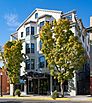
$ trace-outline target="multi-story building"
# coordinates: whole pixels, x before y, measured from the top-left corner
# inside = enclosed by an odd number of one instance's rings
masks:
[[[21,89],[24,93],[31,94],[31,93],[36,94],[52,94],[52,93],[55,89],[59,90],[60,89],[59,84],[56,79],[55,81],[52,76],[50,76],[49,70],[47,67],[47,63],[41,51],[42,45],[42,43],[39,36],[39,32],[41,28],[44,24],[46,22],[51,22],[55,19],[57,20],[61,18],[66,18],[70,20],[72,28],[71,29],[75,36],[78,36],[84,47],[86,51],[86,54],[89,60],[89,35],[87,35],[86,31],[82,23],[81,19],[78,19],[76,16],[76,11],[73,11],[75,10],[65,13],[64,13],[61,11],[52,10],[40,9],[35,9],[23,22],[17,29],[16,32],[11,35],[10,40],[16,39],[21,40],[23,40],[23,49],[22,51],[25,55],[26,53],[26,58],[24,62],[21,63],[20,73],[20,77]],[[69,82],[65,82],[65,86],[64,86],[66,93],[67,93],[74,96],[77,94],[84,94],[90,92],[88,91],[89,87],[89,62],[88,62],[83,65],[83,69],[82,69],[76,73],[75,74],[74,78],[70,81]]]

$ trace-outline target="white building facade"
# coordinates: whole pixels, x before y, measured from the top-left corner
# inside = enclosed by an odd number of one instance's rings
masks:
[[[71,11],[66,13],[64,13],[61,11],[52,10],[40,9],[35,9],[25,20],[17,29],[17,31],[13,34],[12,34],[10,38],[11,42],[14,39],[23,40],[23,48],[22,52],[26,55],[26,57],[25,61],[21,63],[20,74],[20,79],[21,89],[22,93],[29,94],[39,94],[43,95],[48,94],[52,94],[52,93],[56,88],[58,91],[60,90],[59,83],[51,77],[49,71],[47,67],[47,63],[44,57],[41,52],[42,43],[41,43],[39,35],[39,32],[41,28],[44,24],[46,22],[51,22],[55,19],[57,20],[61,18],[67,18],[70,20],[72,28],[71,29],[76,37],[76,35],[77,35],[82,43],[84,48],[86,49],[86,53],[89,59],[89,53],[90,49],[89,44],[89,35],[87,35],[86,31],[83,25],[81,20],[76,17],[76,13],[75,11]],[[65,83],[65,93],[72,95],[70,96],[75,96],[75,95],[84,93],[85,91],[89,87],[85,86],[82,90],[79,86],[86,82],[83,81],[87,79],[86,75],[89,76],[87,75],[89,74],[85,74],[86,71],[86,67],[85,65],[89,66],[89,61],[88,63],[84,65],[82,70],[77,73],[72,80]],[[79,80],[82,74],[83,75],[82,80]],[[72,89],[71,87],[71,83],[73,83]],[[84,72],[83,73],[79,73],[82,72]],[[89,85],[88,84],[84,84],[87,85]],[[78,75],[79,74],[81,75]],[[85,78],[84,76],[85,75]],[[88,81],[87,82],[88,83]]]

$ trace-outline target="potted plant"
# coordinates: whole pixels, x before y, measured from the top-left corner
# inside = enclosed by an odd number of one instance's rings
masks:
[[[52,95],[52,98],[55,99],[58,97],[58,93],[57,90],[55,90]]]
[[[16,94],[19,98],[21,94],[21,93],[20,89],[16,89],[15,92],[15,96]]]

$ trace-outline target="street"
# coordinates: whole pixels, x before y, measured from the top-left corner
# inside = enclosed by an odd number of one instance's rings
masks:
[[[0,99],[0,103],[92,103],[92,101],[45,101],[31,100],[22,100],[10,99],[12,100],[8,99]]]

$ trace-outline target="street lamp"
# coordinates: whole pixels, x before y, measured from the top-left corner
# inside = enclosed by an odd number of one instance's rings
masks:
[[[2,72],[0,73],[1,79],[1,98],[3,96],[2,93],[2,74],[3,76]]]

